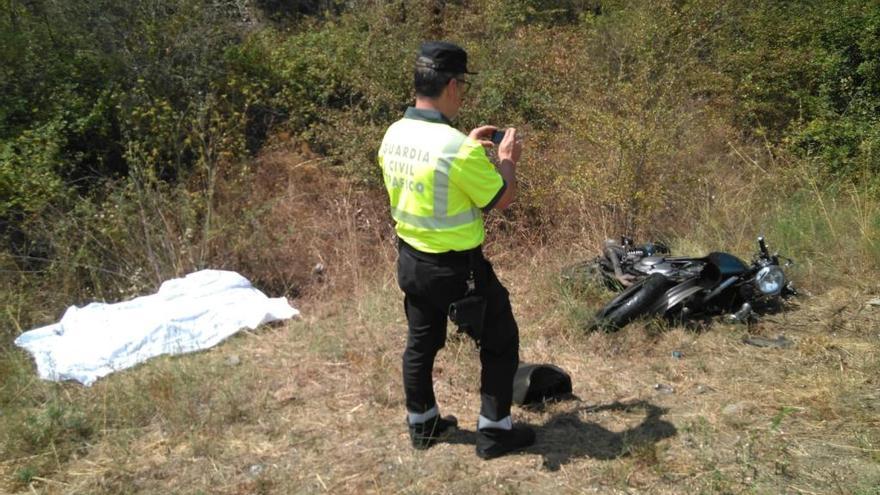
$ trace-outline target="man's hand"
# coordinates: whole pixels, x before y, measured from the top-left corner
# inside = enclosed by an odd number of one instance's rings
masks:
[[[511,127],[506,129],[504,138],[498,146],[498,156],[499,160],[512,160],[514,164],[518,162],[520,157],[522,146],[522,141],[518,139],[516,129]],[[499,128],[491,125],[486,125],[474,129],[469,133],[469,137],[481,143],[481,145],[488,149],[494,148],[495,144],[491,140],[492,134]]]
[[[491,139],[492,133],[498,129],[496,126],[486,125],[488,126],[482,126],[474,129],[469,133],[469,137],[480,142],[485,148],[490,148],[494,147],[494,143],[492,143]]]
[[[517,136],[517,132],[515,128],[508,128],[504,137],[499,146],[498,153],[498,157],[500,161],[511,160],[514,164],[518,163],[522,148],[522,141]]]
[[[507,209],[512,204],[516,197],[517,193],[516,167],[519,160],[522,148],[522,140],[517,136],[517,132],[515,128],[508,128],[503,139],[498,148],[498,160],[499,158],[498,170],[504,179],[506,186],[507,186],[502,196],[494,207],[501,210]]]
[[[520,158],[522,147],[522,141],[517,135],[516,128],[507,128],[504,138],[498,146],[498,170],[505,182],[506,186],[505,192],[495,205],[496,209],[503,210],[509,207],[515,199],[517,193],[516,166]],[[475,128],[469,133],[469,137],[479,142],[486,148],[490,149],[496,147],[491,140],[492,133],[499,129],[495,126],[488,125]]]

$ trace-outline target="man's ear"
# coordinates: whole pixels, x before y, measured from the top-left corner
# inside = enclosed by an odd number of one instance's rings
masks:
[[[455,81],[455,78],[451,78],[446,84],[443,91],[446,93],[451,93],[449,92],[453,91],[452,85],[457,83],[457,81]]]
[[[450,79],[443,88],[439,95],[433,99],[438,102],[449,99],[451,94],[453,90],[450,85],[452,84]]]

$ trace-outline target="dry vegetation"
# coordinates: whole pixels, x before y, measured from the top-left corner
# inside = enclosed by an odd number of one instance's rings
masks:
[[[79,2],[11,2],[8,37],[27,54],[61,44],[73,54],[105,46],[103,72],[79,83],[68,75],[92,74],[92,62],[57,54],[49,79],[39,57],[20,56],[8,80],[19,126],[6,129],[0,157],[12,194],[0,201],[0,214],[19,211],[0,259],[0,493],[95,494],[139,493],[226,494],[349,493],[819,493],[880,495],[880,307],[866,302],[880,296],[880,187],[877,182],[876,59],[880,12],[857,1],[795,2],[513,0],[300,2],[286,10],[282,2],[118,2],[118,10]],[[554,363],[572,374],[575,398],[513,413],[537,428],[538,442],[525,453],[483,463],[473,452],[478,401],[478,358],[472,342],[452,335],[434,370],[441,410],[458,416],[462,430],[427,452],[413,452],[406,432],[400,370],[406,327],[395,276],[395,238],[373,158],[378,139],[409,98],[409,75],[402,70],[425,31],[466,44],[480,73],[458,124],[463,128],[486,122],[518,126],[527,137],[516,207],[490,216],[487,252],[509,290],[522,333],[521,360]],[[11,343],[21,331],[56,320],[65,306],[97,299],[116,300],[151,291],[164,279],[204,267],[235,269],[272,296],[287,295],[305,316],[300,320],[244,332],[205,352],[156,360],[102,379],[91,388],[37,381],[30,358]],[[564,266],[595,256],[603,239],[623,234],[665,240],[681,255],[724,249],[748,259],[757,234],[798,263],[789,271],[805,295],[750,328],[719,323],[697,330],[641,321],[616,334],[586,333],[583,324],[610,293],[559,280]],[[742,343],[746,333],[793,340],[789,349],[759,348]],[[38,99],[30,81],[46,79],[50,103]],[[81,172],[100,165],[93,177],[65,176],[52,167]],[[85,100],[71,109],[49,105],[54,99],[77,102],[66,90]],[[82,142],[108,156],[80,154]]]
[[[38,382],[34,376],[4,386],[4,393],[39,393],[51,407],[0,417],[6,424],[4,441],[16,443],[20,455],[0,461],[2,491],[13,493],[834,493],[876,493],[880,477],[880,436],[878,427],[880,354],[876,345],[880,308],[865,304],[880,288],[870,282],[818,291],[749,328],[718,323],[703,331],[666,327],[656,321],[634,325],[615,335],[580,331],[584,315],[609,295],[592,288],[566,285],[557,277],[564,264],[589,256],[589,246],[600,239],[582,235],[574,242],[527,240],[497,217],[488,251],[509,288],[522,331],[522,361],[555,363],[572,373],[575,399],[514,411],[515,416],[537,427],[538,443],[523,454],[483,463],[473,453],[478,396],[478,360],[472,342],[452,336],[438,361],[434,378],[442,410],[461,418],[461,430],[428,452],[413,452],[406,434],[399,369],[406,328],[393,270],[395,255],[380,194],[351,188],[323,204],[311,201],[325,186],[340,191],[340,180],[308,168],[315,157],[281,146],[263,156],[266,186],[278,192],[273,216],[282,225],[295,219],[307,234],[296,247],[279,246],[278,257],[288,263],[301,263],[305,272],[316,259],[327,267],[295,303],[305,314],[302,320],[242,333],[208,352],[157,360],[103,379],[92,387]],[[789,349],[764,349],[743,344],[745,333],[774,337],[783,333],[797,345]],[[16,352],[7,366],[30,367],[28,358]]]

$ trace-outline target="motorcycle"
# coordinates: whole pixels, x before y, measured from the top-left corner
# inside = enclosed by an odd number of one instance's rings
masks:
[[[682,257],[664,256],[670,252],[664,244],[652,243],[636,246],[625,236],[620,242],[608,241],[603,254],[587,268],[607,286],[623,291],[597,313],[592,329],[617,330],[638,318],[649,316],[662,316],[675,322],[727,313],[732,321],[750,322],[760,313],[778,309],[784,299],[797,294],[795,287],[786,277],[783,268],[793,265],[792,260],[770,252],[763,237],[757,239],[758,251],[750,263],[726,252],[713,252],[704,257]]]

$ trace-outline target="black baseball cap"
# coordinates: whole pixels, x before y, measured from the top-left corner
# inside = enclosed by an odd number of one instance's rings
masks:
[[[416,64],[416,68],[429,68],[440,72],[444,72],[456,74],[478,74],[475,72],[469,72],[467,69],[467,54],[465,50],[455,44],[443,41],[428,41],[421,44]]]

